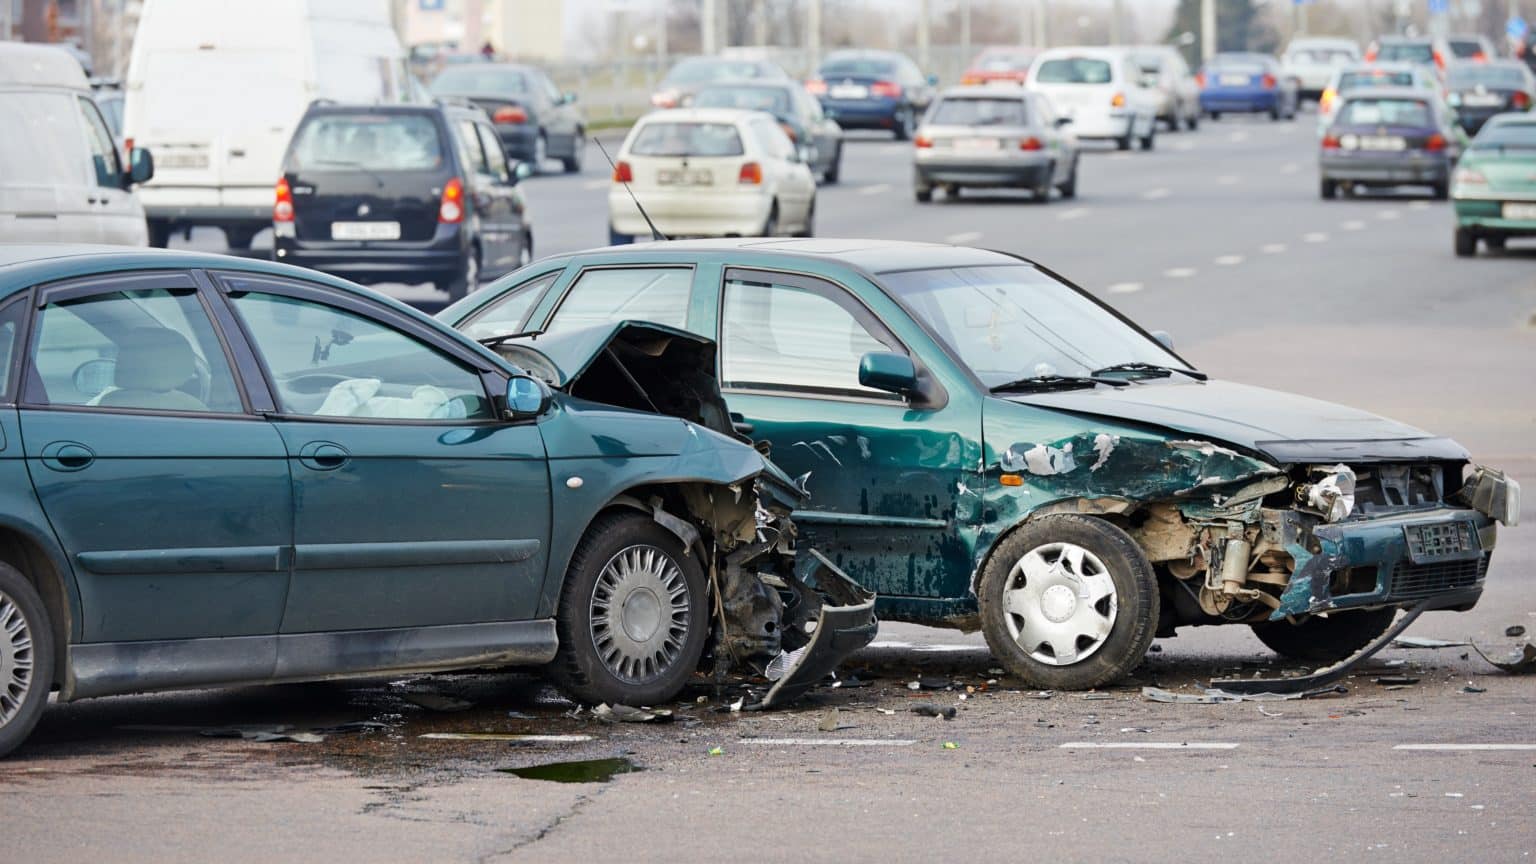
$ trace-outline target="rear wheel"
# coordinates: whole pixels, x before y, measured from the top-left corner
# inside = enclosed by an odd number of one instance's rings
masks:
[[[520,268],[532,262],[533,258],[533,237],[531,232],[525,232],[519,252],[517,268]]]
[[[542,173],[543,169],[544,163],[548,157],[548,147],[547,138],[544,132],[540,131],[536,137],[533,156],[531,160],[532,164],[532,173],[537,174]]]
[[[1320,184],[1320,194],[1322,199],[1327,200],[1332,200],[1336,198],[1338,193],[1338,181],[1329,179],[1323,179]]]
[[[52,629],[46,609],[34,586],[16,569],[0,562],[0,756],[7,755],[25,741],[37,723],[47,702],[52,681],[55,648]]]
[[[466,258],[463,268],[457,277],[446,283],[440,283],[436,286],[448,294],[449,302],[454,302],[466,296],[478,287],[480,267],[480,255],[478,246],[472,246]]]
[[[168,244],[170,233],[170,226],[168,222],[161,220],[152,220],[146,220],[148,232],[148,242],[151,247],[160,248],[165,248]]]
[[[1293,624],[1287,621],[1266,622],[1250,625],[1255,635],[1271,650],[1287,658],[1316,663],[1333,663],[1350,656],[1381,635],[1391,626],[1397,610],[1390,609],[1342,612],[1325,617],[1313,617],[1299,624]]]
[[[582,169],[584,160],[584,153],[586,144],[584,130],[577,130],[572,145],[572,152],[570,156],[561,159],[565,173],[580,173]]]
[[[609,245],[626,245],[634,243],[634,236],[620,233],[611,225],[609,227]]]
[[[1079,163],[1079,157],[1074,155],[1068,178],[1058,187],[1063,199],[1071,200],[1075,198],[1077,194],[1078,171]]]
[[[1210,119],[1214,121],[1219,121],[1221,117],[1221,112],[1217,111],[1213,111],[1209,113]]]
[[[1469,229],[1458,227],[1454,233],[1454,249],[1457,257],[1471,257],[1476,255],[1477,249],[1477,237]]]
[[[1052,181],[1055,176],[1056,165],[1053,161],[1046,167],[1041,176],[1031,190],[1034,201],[1041,204],[1049,203],[1052,187]]]
[[[931,186],[923,185],[916,185],[914,188],[914,197],[916,202],[921,203],[931,203],[933,195],[933,190]]]
[[[796,232],[793,236],[805,238],[815,237],[814,226],[816,203],[815,197],[813,196],[807,211],[804,224],[800,231]]]
[[[1131,149],[1134,137],[1132,129],[1129,126],[1124,136],[1116,140],[1116,149],[1122,151],[1127,151]]]
[[[1282,119],[1283,113],[1280,108],[1278,100],[1270,110],[1270,119],[1273,121],[1278,121]]]
[[[760,232],[760,236],[767,237],[773,237],[778,235],[779,227],[779,211],[778,202],[775,200],[770,206],[770,210],[768,214],[764,225]]]
[[[224,229],[227,247],[231,250],[243,251],[248,250],[257,231],[253,229],[232,227]]]
[[[1432,185],[1432,196],[1434,200],[1447,200],[1449,196],[1449,184],[1443,181]]]
[[[895,140],[900,141],[910,140],[914,130],[914,117],[911,107],[899,111],[894,118],[893,136]]]
[[[1140,138],[1140,149],[1143,151],[1151,151],[1154,147],[1156,131],[1156,125],[1154,122],[1146,135]]]
[[[842,155],[842,144],[840,141],[835,147],[833,156],[830,161],[823,175],[823,182],[828,185],[832,185],[838,183],[840,176],[840,171]]]
[[[1186,117],[1186,128],[1190,131],[1194,131],[1198,129],[1199,123],[1199,111],[1193,111]]]

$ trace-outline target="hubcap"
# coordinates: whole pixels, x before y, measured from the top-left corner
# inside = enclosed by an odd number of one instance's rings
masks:
[[[18,606],[5,593],[0,593],[0,727],[4,726],[18,714],[32,685],[33,661],[33,647],[29,627]]]
[[[637,544],[621,550],[607,562],[600,573],[591,597],[590,616],[593,645],[605,666],[616,678],[630,684],[643,684],[661,677],[671,668],[680,655],[691,624],[688,591],[684,575],[673,559],[658,547]]]
[[[1011,638],[1035,660],[1050,665],[1066,667],[1088,658],[1104,644],[1112,629],[1117,615],[1116,593],[1113,581],[1103,562],[1090,551],[1073,543],[1048,543],[1027,552],[1012,569],[1004,593],[1005,618]]]

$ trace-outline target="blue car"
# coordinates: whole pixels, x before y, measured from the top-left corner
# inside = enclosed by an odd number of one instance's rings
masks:
[[[806,85],[807,90],[819,99],[825,112],[844,129],[878,129],[892,131],[896,140],[908,140],[912,135],[922,114],[933,99],[937,76],[925,77],[913,61],[899,52],[848,50],[830,53]]]
[[[1219,53],[1204,65],[1196,77],[1201,90],[1200,105],[1202,113],[1214,120],[1219,119],[1223,113],[1268,113],[1273,120],[1294,119],[1299,109],[1299,93],[1296,80],[1283,74],[1280,64],[1275,58],[1263,54],[1240,52]]]

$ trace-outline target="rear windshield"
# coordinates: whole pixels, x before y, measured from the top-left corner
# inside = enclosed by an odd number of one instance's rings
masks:
[[[989,52],[982,53],[973,66],[979,70],[991,72],[1019,72],[1027,70],[1033,59],[1033,54],[1017,52]]]
[[[1105,84],[1110,83],[1112,79],[1112,67],[1108,61],[1092,58],[1062,58],[1048,60],[1042,63],[1035,77],[1038,83]]]
[[[1342,91],[1357,87],[1380,86],[1414,86],[1414,73],[1405,70],[1401,71],[1369,70],[1371,71],[1348,72],[1341,75],[1338,89]]]
[[[1383,125],[1427,127],[1432,125],[1429,107],[1425,102],[1405,99],[1360,99],[1346,102],[1337,122],[1346,125]]]
[[[353,114],[313,115],[305,121],[296,136],[289,164],[291,170],[331,170],[396,171],[430,170],[443,166],[443,152],[436,124],[428,116],[403,114],[385,115]]]
[[[766,67],[754,61],[732,61],[709,58],[699,58],[678,63],[665,77],[665,82],[671,84],[694,84],[719,80],[760,78],[769,77]]]
[[[945,98],[934,108],[933,113],[926,122],[938,125],[977,126],[1027,126],[1029,121],[1024,101],[1020,99],[996,98]]]
[[[1518,88],[1524,86],[1526,79],[1521,69],[1513,67],[1478,64],[1458,65],[1452,68],[1448,74],[1447,85],[1453,89],[1474,87],[1480,84],[1487,86]]]
[[[1453,39],[1448,41],[1449,46],[1453,54],[1458,58],[1471,58],[1484,53],[1483,45],[1479,40],[1471,39]]]
[[[1536,150],[1536,123],[1526,122],[1489,123],[1472,142],[1471,149],[1476,150],[1507,149],[1515,148]]]
[[[431,92],[439,94],[521,94],[531,92],[528,76],[517,70],[478,67],[474,65],[460,65],[444,69],[431,83]]]
[[[680,122],[652,122],[641,127],[630,148],[631,155],[664,157],[669,156],[707,156],[722,157],[744,155],[743,144],[735,125],[722,123]]]
[[[830,60],[822,65],[818,70],[821,77],[826,78],[847,77],[852,76],[889,78],[896,74],[895,64],[886,60],[870,58],[849,58]]]
[[[1431,45],[1427,43],[1389,43],[1379,47],[1377,54],[1375,59],[1390,62],[1396,61],[1418,63],[1431,63],[1434,59],[1433,51]]]
[[[787,116],[792,113],[789,94],[783,88],[767,87],[735,87],[713,86],[702,90],[695,96],[692,105],[699,108],[728,108],[763,111],[779,116]]]

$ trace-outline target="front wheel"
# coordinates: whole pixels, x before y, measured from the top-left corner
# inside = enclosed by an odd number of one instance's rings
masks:
[[[1120,681],[1140,663],[1152,641],[1159,615],[1159,598],[1154,570],[1131,536],[1107,521],[1076,515],[1050,515],[1028,522],[1005,537],[990,556],[982,576],[979,600],[983,633],[993,654],[1007,669],[1031,686],[1049,689],[1086,689]]]
[[[1077,194],[1078,175],[1079,165],[1079,157],[1074,155],[1068,178],[1058,187],[1063,199],[1068,200],[1076,198]]]
[[[1140,138],[1140,149],[1143,151],[1150,151],[1154,148],[1156,129],[1154,123],[1152,127],[1148,132],[1148,134]]]
[[[833,185],[839,182],[842,156],[842,144],[840,141],[835,147],[833,155],[826,169],[823,174],[823,183],[827,185]]]
[[[1116,149],[1120,151],[1127,151],[1131,149],[1134,139],[1133,130],[1129,124],[1125,135],[1116,140]]]
[[[0,757],[7,755],[23,743],[33,730],[46,705],[51,687],[55,649],[52,629],[45,606],[33,585],[17,569],[0,562]]]
[[[1387,631],[1395,619],[1396,609],[1341,612],[1324,617],[1313,617],[1299,624],[1293,624],[1287,621],[1265,622],[1250,625],[1253,632],[1266,646],[1283,657],[1313,663],[1333,663],[1347,658]]]
[[[1454,233],[1454,250],[1457,257],[1474,257],[1477,252],[1477,237],[1469,229],[1458,227]]]
[[[706,579],[701,567],[676,536],[649,517],[631,513],[612,513],[595,519],[576,548],[563,587],[556,621],[559,650],[550,670],[559,688],[583,704],[659,705],[675,698],[700,662],[709,629]]]
[[[586,142],[583,130],[578,130],[573,140],[571,156],[561,158],[564,173],[580,173],[583,167],[585,146]]]

